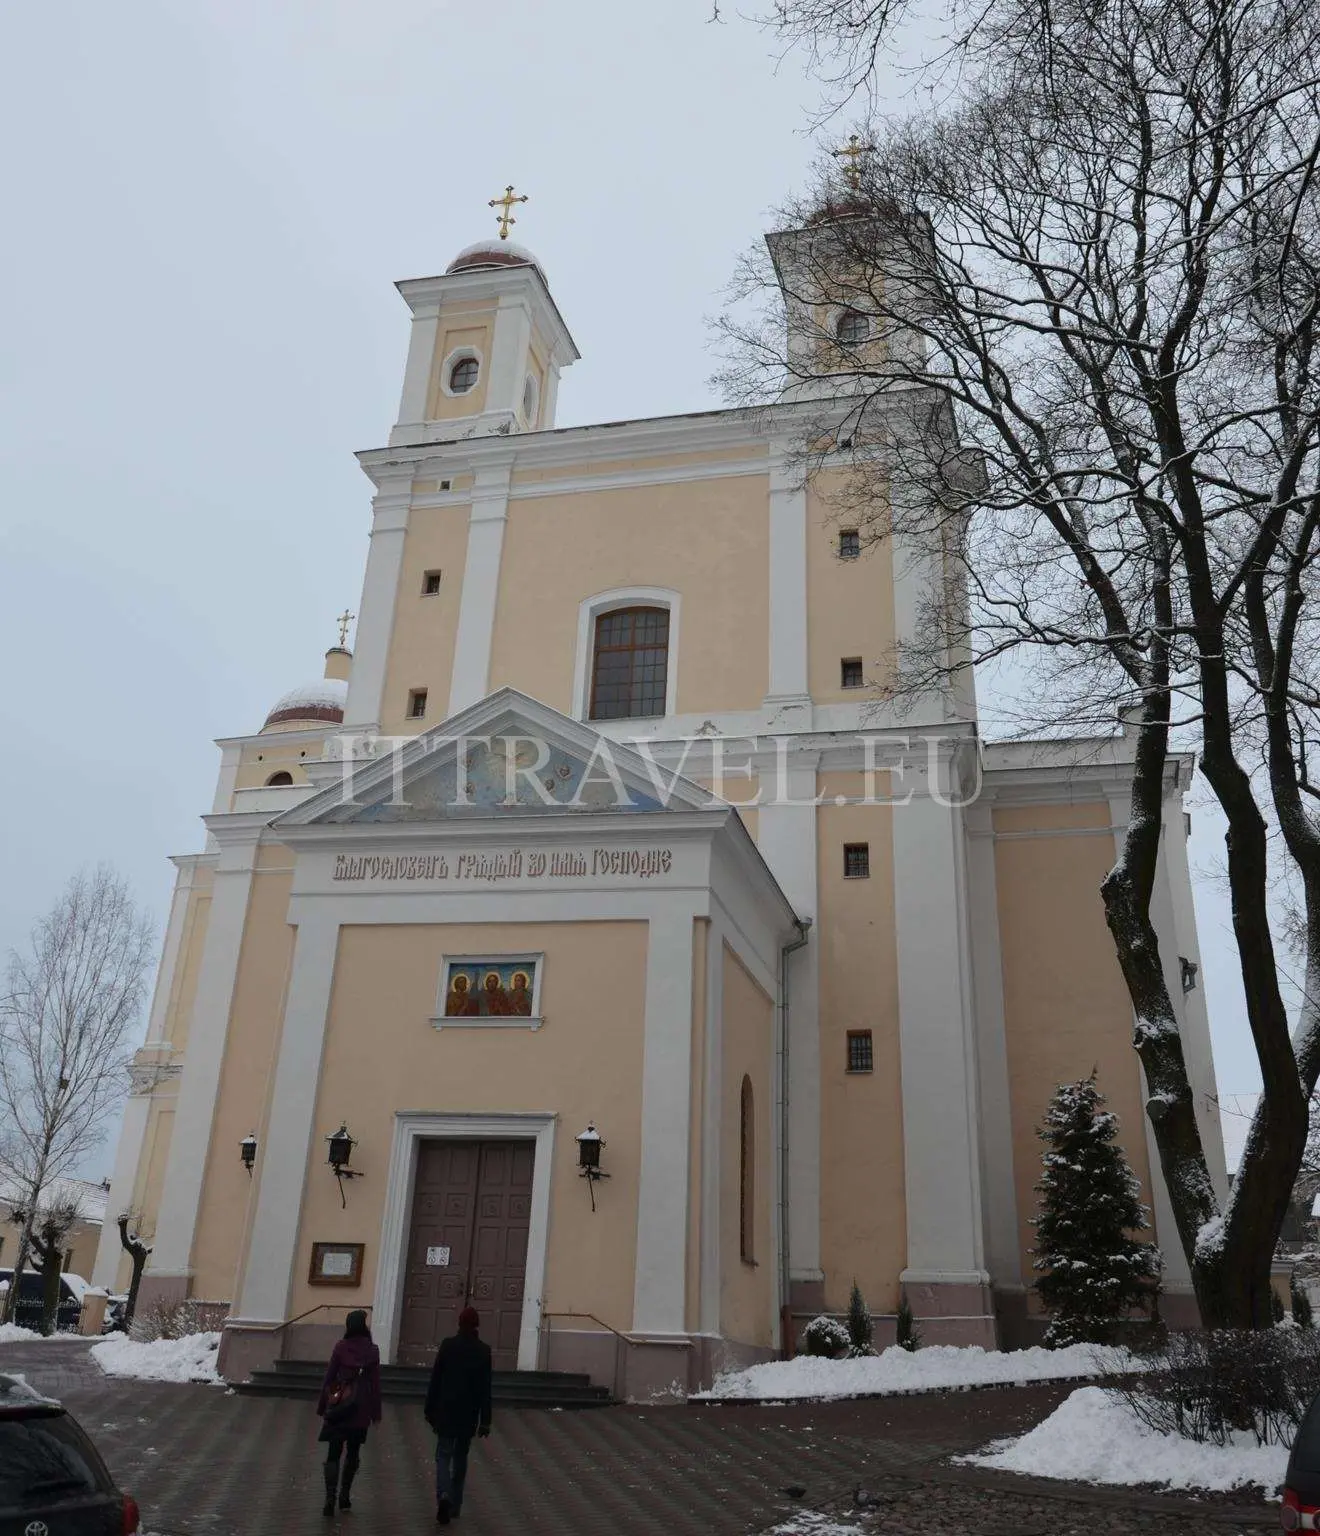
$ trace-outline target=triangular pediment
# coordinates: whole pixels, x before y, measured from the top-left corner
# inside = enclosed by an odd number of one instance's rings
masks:
[[[504,689],[397,748],[383,738],[384,750],[356,766],[346,781],[339,781],[278,818],[274,826],[399,823],[513,815],[557,816],[652,813],[706,809],[713,803],[708,792],[657,763],[644,751],[612,740],[513,689]]]

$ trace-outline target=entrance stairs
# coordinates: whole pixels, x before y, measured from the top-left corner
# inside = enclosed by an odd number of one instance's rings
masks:
[[[492,1402],[502,1407],[560,1409],[594,1408],[608,1406],[614,1401],[608,1389],[593,1385],[586,1374],[542,1371],[494,1371],[492,1383]],[[249,1396],[317,1398],[326,1370],[325,1361],[276,1360],[271,1369],[255,1370],[249,1380],[233,1384],[235,1392]],[[393,1365],[381,1366],[382,1398],[391,1401],[411,1401],[419,1404],[424,1400],[430,1375],[430,1368]]]

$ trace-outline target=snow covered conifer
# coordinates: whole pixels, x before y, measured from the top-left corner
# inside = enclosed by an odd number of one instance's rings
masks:
[[[1309,1295],[1295,1273],[1291,1279],[1291,1307],[1293,1320],[1299,1328],[1310,1329],[1313,1325],[1313,1310]]]
[[[896,1318],[896,1345],[909,1352],[915,1352],[921,1345],[921,1336],[915,1324],[914,1316],[907,1295],[906,1290],[902,1290]]]
[[[851,1342],[850,1356],[874,1356],[873,1337],[873,1321],[860,1290],[854,1280],[851,1291],[846,1323]]]
[[[1158,1250],[1132,1235],[1149,1228],[1148,1210],[1139,1201],[1139,1185],[1116,1142],[1118,1118],[1107,1109],[1093,1072],[1086,1080],[1059,1085],[1038,1134],[1045,1143],[1042,1181],[1035,1186],[1040,1199],[1033,1267],[1038,1277],[1033,1284],[1051,1316],[1044,1343],[1051,1348],[1080,1343],[1108,1343],[1133,1308],[1148,1308],[1156,1291],[1162,1263]]]

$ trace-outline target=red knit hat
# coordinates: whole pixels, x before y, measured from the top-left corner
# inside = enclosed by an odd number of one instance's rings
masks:
[[[478,1331],[480,1323],[480,1316],[476,1309],[471,1306],[466,1306],[460,1313],[458,1319],[458,1326],[461,1331],[474,1333]]]

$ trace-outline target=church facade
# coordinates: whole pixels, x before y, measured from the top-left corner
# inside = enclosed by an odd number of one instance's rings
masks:
[[[904,1291],[927,1342],[1028,1342],[1037,1127],[1054,1087],[1096,1069],[1153,1216],[1171,1300],[1190,1292],[1146,1119],[1131,1014],[1098,896],[1125,818],[1134,741],[1120,723],[1106,739],[982,745],[970,684],[899,718],[871,685],[882,660],[919,620],[921,572],[896,542],[866,548],[794,462],[798,405],[556,428],[557,381],[578,354],[535,257],[498,240],[463,251],[442,275],[398,285],[413,317],[398,420],[386,446],[359,456],[376,494],[355,641],[328,652],[325,677],[281,697],[260,729],[224,739],[203,851],[181,857],[146,1043],[138,1053],[110,1197],[152,1244],[142,1300],[194,1298],[227,1306],[220,1366],[233,1379],[278,1357],[326,1352],[349,1307],[367,1306],[385,1360],[423,1363],[471,1300],[503,1367],[583,1370],[627,1395],[692,1389],[723,1367],[776,1356],[820,1310],[842,1311],[855,1280],[888,1338]],[[1181,803],[1191,763],[1173,759],[1155,911],[1213,1173],[1224,1178]],[[109,1222],[94,1279],[117,1290],[127,1265]]]

